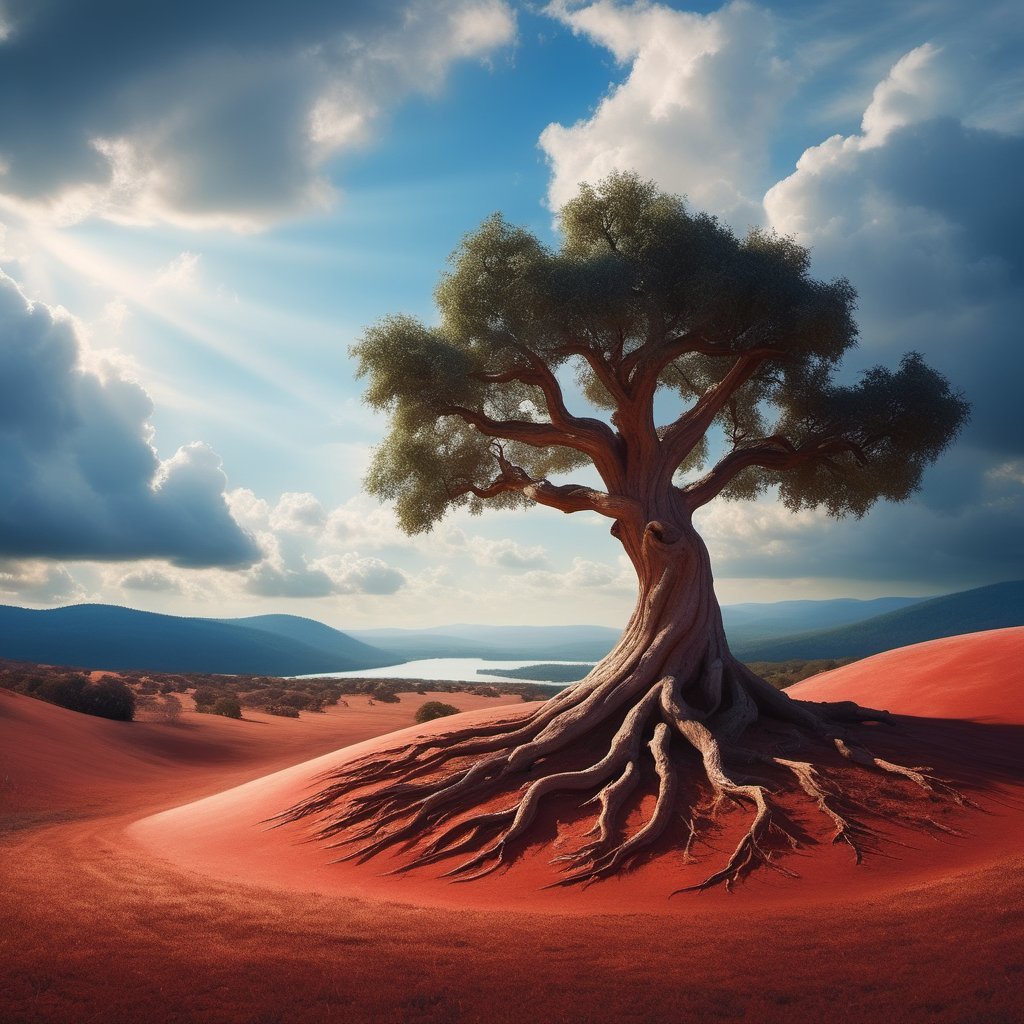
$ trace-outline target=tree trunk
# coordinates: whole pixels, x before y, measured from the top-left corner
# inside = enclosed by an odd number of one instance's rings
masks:
[[[616,531],[638,575],[638,594],[636,606],[620,642],[594,671],[626,679],[632,674],[652,682],[673,675],[693,705],[708,712],[721,702],[721,670],[732,661],[715,592],[709,554],[703,541],[688,519],[649,521],[640,535],[623,530]]]

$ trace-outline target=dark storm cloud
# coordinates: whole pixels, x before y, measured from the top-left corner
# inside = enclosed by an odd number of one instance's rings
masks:
[[[161,464],[149,442],[151,403],[143,388],[113,371],[102,374],[81,366],[81,346],[71,321],[39,303],[29,304],[10,278],[0,272],[0,556],[116,560],[150,556],[164,558],[184,567],[247,565],[261,557],[254,541],[231,517],[224,496],[226,480],[218,456],[206,445],[192,444]]]
[[[877,134],[833,139],[806,153],[795,173],[770,192],[766,204],[779,230],[792,231],[811,246],[816,271],[823,276],[846,275],[859,290],[862,344],[853,369],[879,362],[894,366],[903,352],[917,349],[961,391],[972,405],[971,419],[959,443],[926,474],[922,492],[904,506],[877,506],[864,520],[838,524],[827,520],[806,526],[798,544],[781,523],[769,527],[761,550],[722,550],[728,575],[804,575],[886,581],[915,580],[950,588],[1024,577],[1024,420],[1019,399],[1024,360],[1020,329],[1024,308],[1024,212],[1019,186],[1024,177],[1024,140],[1018,135],[973,126],[943,115],[891,126]]]
[[[1024,452],[1024,419],[1019,412],[1019,382],[1024,372],[1024,348],[1019,344],[1021,316],[1024,309],[1024,204],[1020,199],[1020,181],[1024,179],[1024,138],[973,128],[943,118],[893,129],[882,144],[842,150],[834,145],[827,161],[798,172],[780,186],[788,204],[799,209],[819,273],[847,275],[859,291],[863,351],[855,361],[861,365],[880,360],[892,363],[907,349],[919,350],[963,391],[972,405],[972,419],[963,437],[978,450],[1002,457]]]
[[[836,521],[822,517],[789,523],[782,508],[760,524],[760,529],[745,534],[709,527],[708,534],[717,575],[724,577],[801,578],[842,578],[898,585],[911,582],[949,591],[1011,579],[1024,579],[1024,505],[1020,497],[1024,474],[1024,461],[997,465],[981,476],[962,470],[962,460],[952,460],[959,465],[946,472],[938,465],[929,477],[922,497],[909,503],[879,505],[865,519]],[[939,508],[927,500],[933,489],[932,476],[947,475],[949,484],[965,483],[972,493],[971,500],[957,502],[954,509]],[[979,453],[965,448],[963,458],[979,460]]]
[[[121,0],[0,0],[0,20],[9,27],[0,55],[0,190],[24,199],[47,200],[74,186],[110,187],[112,166],[123,201],[134,190],[146,190],[150,207],[200,217],[214,213],[259,219],[315,200],[318,165],[334,144],[316,139],[310,121],[318,100],[331,98],[333,115],[373,116],[376,106],[410,90],[431,88],[450,60],[487,51],[494,42],[486,32],[461,34],[459,16],[482,7],[499,21],[508,14],[496,0],[421,0],[365,3],[300,0],[284,3],[219,0],[149,3]],[[96,139],[124,142],[111,164],[111,152],[97,150]]]
[[[955,226],[955,238],[964,259],[989,258],[999,260],[1015,282],[1021,282],[1024,269],[1024,205],[1019,198],[1024,166],[1024,138],[966,126],[947,116],[893,131],[884,146],[866,151],[862,172],[902,204],[933,211]]]

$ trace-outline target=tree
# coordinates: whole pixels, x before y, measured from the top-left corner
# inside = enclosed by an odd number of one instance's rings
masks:
[[[120,679],[107,676],[100,679],[86,687],[82,692],[80,710],[87,714],[120,721],[133,721],[136,708],[136,696],[128,685]]]
[[[242,715],[241,705],[238,699],[232,695],[217,697],[210,710],[211,714],[237,719],[241,719]]]
[[[436,701],[427,701],[416,712],[414,718],[415,722],[421,724],[458,713],[458,709],[454,706],[447,703]]]
[[[521,718],[482,728],[464,728],[345,766],[313,797],[285,812],[286,821],[330,810],[318,833],[353,845],[352,856],[369,856],[396,844],[411,844],[408,867],[461,856],[445,874],[465,880],[493,871],[527,836],[545,797],[562,792],[589,794],[595,820],[590,842],[564,857],[561,885],[610,875],[682,820],[705,821],[722,802],[750,809],[750,827],[730,857],[694,889],[733,881],[772,859],[775,846],[796,841],[782,825],[774,793],[787,785],[815,805],[860,859],[866,833],[818,756],[782,754],[770,736],[771,723],[784,723],[801,749],[827,746],[840,758],[954,799],[963,798],[927,773],[876,758],[854,738],[858,723],[886,720],[886,713],[843,703],[815,704],[789,698],[753,674],[729,653],[707,551],[693,524],[693,514],[715,498],[751,498],[774,488],[788,509],[823,508],[830,516],[861,516],[880,498],[903,501],[920,486],[922,471],[954,440],[968,414],[967,402],[915,352],[894,371],[875,366],[852,384],[836,380],[841,359],[856,343],[855,292],[847,280],[817,281],[809,273],[809,252],[792,240],[756,229],[740,240],[727,227],[632,175],[618,174],[582,190],[561,212],[561,246],[556,252],[495,214],[462,242],[436,292],[441,322],[432,328],[406,316],[390,316],[368,330],[354,349],[369,405],[390,415],[390,432],[377,450],[366,482],[370,492],[393,503],[407,532],[428,531],[449,509],[545,505],[566,513],[585,511],[606,517],[638,575],[638,603],[617,647],[585,678]],[[593,414],[570,411],[565,383],[574,377]],[[629,826],[646,786],[657,795],[642,825]],[[602,482],[566,482],[565,474],[585,466]],[[741,778],[753,762],[770,782]],[[655,414],[671,405],[677,412],[660,424]],[[691,795],[697,778],[705,796]]]

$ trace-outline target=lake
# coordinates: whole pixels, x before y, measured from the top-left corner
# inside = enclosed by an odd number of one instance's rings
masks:
[[[538,683],[542,685],[565,686],[564,682],[540,680],[528,680],[491,674],[506,669],[518,668],[540,664],[555,664],[576,665],[579,661],[566,661],[560,662],[549,660],[542,662],[535,660],[492,660],[462,657],[424,659],[383,667],[331,673],[319,673],[293,678],[362,678],[411,679],[428,681],[455,682],[463,681],[484,684],[491,682]],[[487,669],[487,675],[478,674],[478,669]]]

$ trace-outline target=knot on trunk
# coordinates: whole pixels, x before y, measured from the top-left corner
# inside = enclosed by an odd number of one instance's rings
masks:
[[[652,542],[662,545],[671,545],[676,543],[682,538],[682,532],[676,527],[670,524],[655,520],[647,523],[644,533],[644,542]]]

